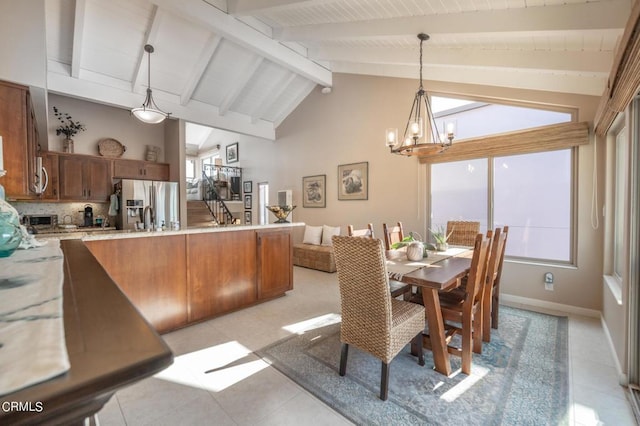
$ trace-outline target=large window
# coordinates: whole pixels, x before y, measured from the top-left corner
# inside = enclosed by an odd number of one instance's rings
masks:
[[[431,165],[431,226],[445,225],[448,220],[466,220],[481,221],[483,233],[489,223],[491,228],[509,226],[509,241],[506,254],[513,257],[560,262],[571,262],[573,242],[572,222],[573,198],[573,148],[539,153],[487,158]]]
[[[613,200],[614,208],[614,221],[613,250],[613,274],[620,280],[622,280],[625,263],[624,235],[625,231],[624,220],[625,222],[625,199],[627,188],[627,181],[628,169],[627,165],[629,152],[628,147],[628,143],[625,129],[623,129],[616,135],[615,148],[615,159]]]

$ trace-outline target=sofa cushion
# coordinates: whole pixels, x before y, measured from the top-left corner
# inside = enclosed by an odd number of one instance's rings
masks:
[[[333,227],[325,225],[323,225],[322,240],[321,245],[324,246],[332,246],[332,236],[336,235],[339,236],[341,231],[340,227]]]
[[[322,230],[323,230],[322,226],[312,226],[306,225],[303,239],[303,243],[305,244],[320,245],[321,243]]]

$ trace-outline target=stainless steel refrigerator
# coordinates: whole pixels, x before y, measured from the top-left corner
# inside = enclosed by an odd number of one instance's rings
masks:
[[[171,182],[123,179],[115,185],[118,196],[118,213],[116,223],[117,229],[133,229],[158,230],[163,226],[167,229],[176,229],[179,225],[180,220],[179,213],[179,187],[177,182]]]

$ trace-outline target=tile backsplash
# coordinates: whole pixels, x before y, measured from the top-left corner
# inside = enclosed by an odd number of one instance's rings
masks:
[[[58,220],[60,224],[72,222],[70,223],[78,225],[83,224],[84,207],[89,204],[93,209],[93,214],[94,220],[98,217],[107,218],[109,208],[109,204],[101,203],[46,203],[24,202],[10,202],[21,215],[50,215],[54,214],[58,215]],[[110,218],[111,222],[115,218]]]

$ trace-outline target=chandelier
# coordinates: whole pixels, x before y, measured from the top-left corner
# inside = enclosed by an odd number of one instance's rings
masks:
[[[423,42],[429,39],[429,35],[420,32],[417,36],[420,41],[420,85],[415,95],[402,140],[398,140],[398,128],[390,128],[386,129],[386,146],[390,148],[390,153],[408,156],[422,156],[441,152],[447,149],[451,145],[454,138],[454,123],[448,123],[441,133],[438,129],[433,114],[428,95],[424,89],[422,73],[423,67],[422,59],[423,53]]]
[[[133,108],[130,112],[141,121],[146,123],[153,124],[161,123],[164,119],[169,117],[170,113],[163,112],[155,103],[152,96],[152,91],[150,87],[150,55],[155,51],[152,45],[146,44],[143,49],[148,53],[148,86],[146,90],[146,97],[141,107]]]

